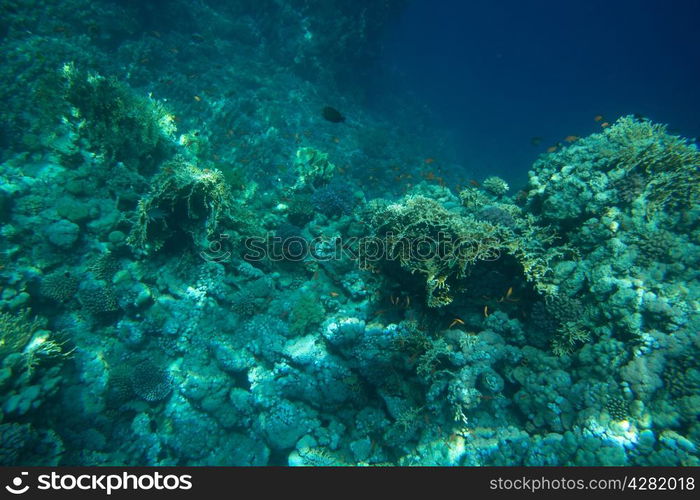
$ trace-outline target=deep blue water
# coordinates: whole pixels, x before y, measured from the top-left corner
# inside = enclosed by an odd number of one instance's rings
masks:
[[[400,75],[401,83],[434,112],[436,125],[454,134],[464,166],[476,176],[496,173],[511,179],[525,181],[525,173],[538,154],[568,135],[584,136],[600,129],[593,117],[600,114],[611,121],[624,114],[639,114],[659,122],[672,124],[672,131],[688,137],[700,136],[700,68],[698,19],[700,2],[689,0],[671,2],[644,0],[563,2],[559,1],[497,2],[486,0],[414,0],[387,36],[383,64]],[[532,146],[531,138],[542,137],[540,146]]]

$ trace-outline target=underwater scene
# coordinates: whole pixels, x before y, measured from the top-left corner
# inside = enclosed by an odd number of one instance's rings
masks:
[[[1,0],[0,16],[0,465],[161,466],[578,466],[700,466],[700,97],[700,59],[697,54],[697,2],[518,2],[395,0]]]

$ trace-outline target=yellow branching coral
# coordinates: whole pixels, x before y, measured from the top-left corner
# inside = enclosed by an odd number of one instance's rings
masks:
[[[195,242],[201,243],[214,236],[218,236],[219,225],[225,219],[232,219],[231,212],[233,205],[230,188],[227,184],[222,173],[218,170],[202,169],[179,159],[164,164],[159,174],[153,178],[151,192],[139,200],[132,229],[128,238],[128,243],[135,248],[143,250],[158,249],[164,242],[174,227],[169,227],[175,224],[181,229],[191,234]]]
[[[9,355],[18,354],[22,362],[18,366],[31,372],[39,362],[41,357],[51,357],[63,354],[61,345],[51,338],[50,332],[42,329],[44,325],[40,319],[30,319],[30,310],[22,310],[15,314],[7,313],[0,313],[0,364],[2,364]]]
[[[478,220],[474,217],[446,210],[439,202],[423,196],[407,196],[398,203],[391,203],[381,200],[371,202],[366,213],[366,221],[371,230],[371,237],[363,239],[359,246],[359,261],[363,268],[375,268],[397,263],[403,271],[424,277],[426,302],[429,307],[441,307],[451,303],[457,290],[464,288],[458,283],[468,277],[472,266],[479,262],[499,260],[505,254],[511,255],[521,263],[526,278],[533,282],[538,291],[552,293],[557,290],[554,285],[547,282],[550,261],[563,253],[563,249],[553,250],[549,247],[554,237],[544,228],[539,228],[529,219],[522,217],[515,227]]]

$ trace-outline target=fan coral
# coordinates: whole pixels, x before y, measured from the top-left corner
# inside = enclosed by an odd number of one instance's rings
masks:
[[[66,269],[63,269],[50,274],[43,278],[40,285],[40,294],[59,303],[67,302],[73,298],[78,290],[79,282],[77,278]]]
[[[302,227],[314,218],[314,207],[311,201],[311,197],[307,194],[298,193],[292,196],[288,204],[288,209],[287,216],[290,223],[297,226]]]
[[[134,393],[144,400],[151,402],[156,402],[165,399],[172,390],[172,379],[168,371],[157,366],[149,360],[145,360],[134,367],[134,371],[131,375],[131,382]]]
[[[87,282],[78,293],[78,298],[83,308],[92,315],[98,315],[110,313],[119,310],[117,299],[113,289],[103,281]]]
[[[256,299],[254,295],[244,290],[236,293],[231,296],[231,310],[239,316],[248,317],[253,316],[257,309]]]
[[[332,217],[351,213],[354,203],[353,193],[348,185],[341,184],[337,182],[333,183],[318,189],[314,192],[311,198],[311,202],[316,210],[325,215]]]

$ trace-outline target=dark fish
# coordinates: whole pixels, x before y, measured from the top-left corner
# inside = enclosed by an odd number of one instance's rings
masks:
[[[152,206],[147,209],[146,214],[149,220],[149,221],[153,222],[160,219],[164,219],[167,215],[165,211],[160,207],[156,206]]]
[[[345,118],[339,111],[332,107],[326,105],[322,111],[323,118],[327,120],[335,123],[344,122]]]

